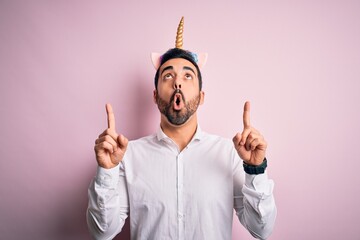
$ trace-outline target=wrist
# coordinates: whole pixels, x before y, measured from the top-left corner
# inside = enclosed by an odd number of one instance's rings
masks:
[[[267,168],[267,160],[265,157],[263,161],[260,165],[251,165],[247,164],[244,160],[243,165],[244,171],[249,174],[254,175],[262,174],[264,173],[266,168]]]
[[[109,168],[111,169],[104,168],[100,166],[98,166],[97,169],[97,171],[95,179],[96,183],[103,187],[108,188],[113,188],[117,185],[119,177],[119,167]]]

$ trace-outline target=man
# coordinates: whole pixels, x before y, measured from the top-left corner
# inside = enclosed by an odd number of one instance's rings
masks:
[[[108,127],[95,142],[95,150],[98,167],[97,173],[89,188],[89,203],[87,215],[88,226],[94,239],[111,239],[120,232],[130,211],[131,239],[231,239],[233,214],[234,208],[240,221],[254,237],[264,239],[269,236],[275,223],[276,211],[273,195],[273,182],[267,178],[265,170],[267,161],[265,155],[267,144],[261,134],[250,125],[250,102],[245,102],[243,118],[244,130],[233,137],[233,143],[229,140],[203,132],[200,128],[197,119],[197,109],[204,101],[201,73],[193,53],[174,47],[161,57],[155,78],[155,87],[153,98],[161,114],[160,127],[156,134],[129,142],[124,136],[116,132],[114,115],[111,105],[106,105]]]

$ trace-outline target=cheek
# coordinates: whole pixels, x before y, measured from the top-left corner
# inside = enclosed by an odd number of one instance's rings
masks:
[[[200,91],[199,92],[199,88],[198,86],[194,86],[190,85],[192,86],[184,86],[182,89],[183,92],[187,100],[193,99],[196,96],[198,96]]]
[[[166,100],[172,95],[173,91],[170,91],[166,89],[158,88],[157,94],[158,96],[159,97],[165,100]]]
[[[198,92],[200,91],[199,87],[199,83],[198,79],[196,79],[188,81],[183,84],[184,85],[183,87],[190,91]]]

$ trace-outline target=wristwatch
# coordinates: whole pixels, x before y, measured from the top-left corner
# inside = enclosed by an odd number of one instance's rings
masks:
[[[267,160],[265,157],[263,161],[260,165],[256,166],[249,165],[244,162],[243,163],[244,171],[249,174],[254,175],[262,174],[264,173],[267,166]]]

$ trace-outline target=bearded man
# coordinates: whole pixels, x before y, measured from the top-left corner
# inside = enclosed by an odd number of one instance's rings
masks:
[[[239,220],[254,237],[264,239],[270,235],[275,224],[276,208],[273,193],[274,182],[268,178],[266,170],[267,162],[265,157],[267,144],[260,132],[250,125],[250,102],[245,102],[243,118],[244,129],[231,140],[207,133],[201,130],[197,117],[197,109],[204,101],[204,93],[202,89],[202,79],[197,55],[177,47],[167,51],[156,63],[155,87],[153,98],[160,112],[160,125],[158,131],[152,135],[131,141],[115,131],[115,118],[111,104],[106,104],[108,127],[98,138],[95,143],[95,150],[98,166],[96,175],[89,188],[89,202],[87,214],[87,220],[90,232],[95,239],[112,239],[121,231],[126,219],[130,213],[130,223],[131,239],[163,239],[230,240],[232,236],[233,211],[235,210]]]

